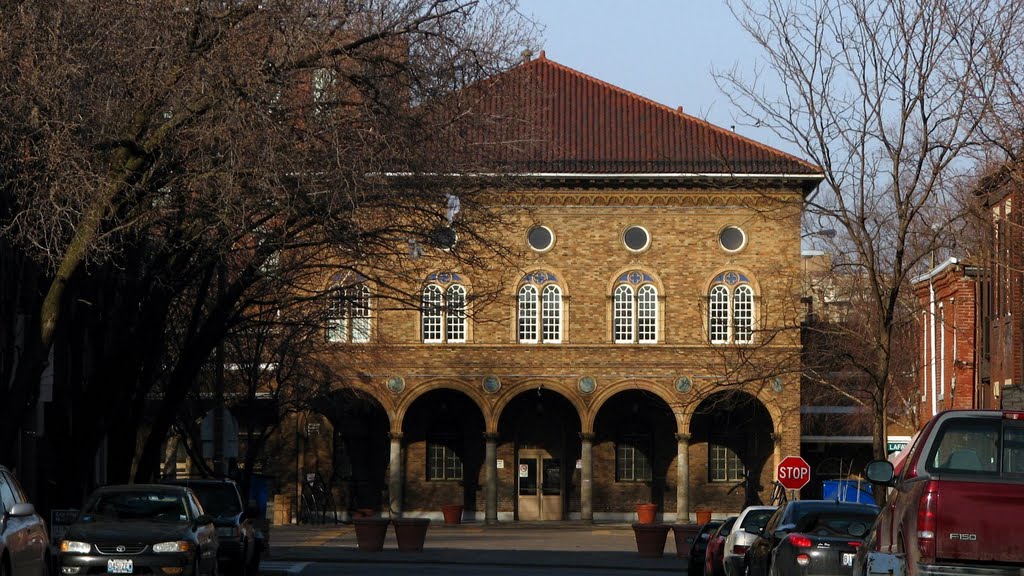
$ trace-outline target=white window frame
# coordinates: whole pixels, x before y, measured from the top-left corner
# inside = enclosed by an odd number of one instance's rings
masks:
[[[621,284],[615,288],[613,295],[613,339],[615,343],[633,343],[635,331],[634,325],[635,319],[635,294],[631,285]]]
[[[526,283],[522,285],[517,293],[517,342],[523,344],[557,344],[562,343],[564,323],[564,301],[561,286],[552,281],[541,285]]]
[[[538,298],[538,289],[534,286],[527,283],[520,287],[518,294],[517,334],[519,343],[525,343],[530,344],[537,343],[539,338],[538,315],[539,311]]]
[[[731,339],[731,326],[730,317],[731,301],[729,288],[720,284],[712,287],[709,293],[709,335],[712,344],[728,344]]]
[[[546,284],[541,291],[541,338],[544,343],[561,343],[562,339],[562,299],[561,288],[555,284]]]
[[[613,341],[618,344],[656,344],[658,340],[658,290],[653,284],[645,283],[635,288],[629,284],[618,284],[613,292]]]
[[[444,343],[466,343],[467,327],[467,314],[466,310],[467,294],[466,288],[461,284],[451,284],[444,288],[437,284],[431,284],[426,285],[422,291],[421,308],[421,339],[423,343],[433,344]]]
[[[719,283],[712,286],[708,295],[708,336],[710,343],[716,345],[739,344],[752,344],[754,340],[754,326],[756,315],[756,293],[751,284],[744,282],[731,287]]]
[[[736,482],[745,479],[745,468],[739,455],[720,440],[713,438],[709,441],[708,470],[709,482]],[[738,467],[733,465],[738,463]]]
[[[328,309],[325,336],[328,342],[343,343],[364,343],[370,341],[372,330],[372,321],[369,286],[361,282],[352,285],[335,287],[334,291],[328,303]]]

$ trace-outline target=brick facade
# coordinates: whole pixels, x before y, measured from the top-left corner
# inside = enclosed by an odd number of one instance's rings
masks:
[[[498,227],[483,231],[483,239],[504,246],[511,260],[456,266],[444,251],[430,250],[418,261],[395,264],[421,270],[422,284],[371,287],[374,297],[371,341],[366,344],[337,344],[326,360],[334,363],[337,390],[353,390],[373,407],[357,417],[387,425],[392,459],[384,478],[371,479],[382,494],[374,504],[384,512],[437,516],[442,504],[461,503],[470,516],[491,521],[531,518],[534,499],[521,475],[535,453],[561,502],[538,505],[553,519],[633,518],[634,504],[655,501],[665,518],[692,518],[697,509],[709,508],[721,515],[740,511],[745,498],[734,479],[713,480],[709,462],[712,444],[728,448],[757,478],[767,499],[778,460],[800,451],[800,377],[801,216],[803,197],[821,180],[815,167],[542,58],[518,68],[536,74],[551,96],[544,104],[552,130],[551,149],[537,153],[542,176],[524,177],[521,190],[494,193],[490,206],[506,215]],[[445,289],[455,282],[469,291],[465,342],[423,343],[420,308],[386,306],[433,283]],[[561,288],[562,330],[559,343],[526,344],[518,342],[518,290],[539,277]],[[715,283],[752,288],[752,343],[714,345],[709,342],[710,291]],[[615,286],[639,282],[657,289],[655,343],[615,343],[614,321]],[[462,480],[428,480],[429,447],[442,429],[463,464]],[[621,459],[646,457],[651,479],[620,479],[618,447],[641,446]],[[550,250],[531,250],[527,232],[540,224],[555,235]],[[641,250],[628,250],[622,235],[636,225],[646,231],[651,242]],[[728,226],[741,229],[744,242],[737,250],[725,250],[719,237]],[[343,432],[332,439],[335,444],[352,444]],[[720,455],[718,474],[728,475]],[[388,450],[378,438],[374,450]],[[597,126],[606,132],[585,135]]]

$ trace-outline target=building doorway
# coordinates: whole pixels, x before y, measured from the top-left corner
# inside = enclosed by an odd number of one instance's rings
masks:
[[[518,459],[517,490],[519,521],[545,521],[562,519],[564,485],[562,471],[562,457],[558,454],[553,454],[545,449],[520,449]]]

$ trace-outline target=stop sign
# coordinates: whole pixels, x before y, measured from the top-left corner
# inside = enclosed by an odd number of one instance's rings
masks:
[[[777,470],[778,481],[786,488],[792,490],[799,490],[809,482],[811,469],[808,463],[799,456],[788,456],[779,463]]]

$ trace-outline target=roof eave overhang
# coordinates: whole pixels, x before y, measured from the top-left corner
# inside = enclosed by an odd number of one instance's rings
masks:
[[[596,183],[627,182],[653,184],[664,184],[676,182],[701,183],[711,184],[721,182],[775,183],[799,184],[805,195],[814,190],[824,179],[823,174],[804,174],[724,173],[679,172],[675,173],[605,173],[569,172],[478,173],[448,174],[422,174],[393,172],[383,174],[390,177],[409,177],[422,176],[445,177],[486,178],[512,178],[549,183]]]

